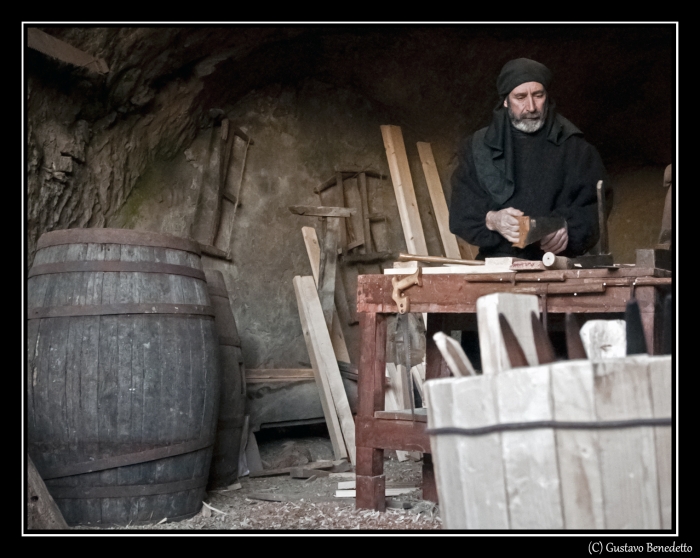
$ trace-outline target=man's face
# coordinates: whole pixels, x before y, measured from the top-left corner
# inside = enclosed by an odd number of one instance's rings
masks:
[[[511,121],[516,129],[529,133],[537,132],[543,125],[546,117],[547,107],[547,95],[544,86],[538,82],[526,82],[513,89],[504,101],[504,106],[507,107]]]

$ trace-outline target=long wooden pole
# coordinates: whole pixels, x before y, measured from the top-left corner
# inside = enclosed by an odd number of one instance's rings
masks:
[[[415,261],[428,263],[447,264],[477,265],[484,265],[485,261],[475,260],[467,260],[448,258],[433,256],[422,256],[410,254],[400,253],[398,257],[398,261]]]

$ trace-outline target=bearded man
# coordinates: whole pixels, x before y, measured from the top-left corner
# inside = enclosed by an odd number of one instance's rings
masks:
[[[546,66],[533,60],[521,58],[506,62],[497,78],[497,90],[500,98],[490,125],[477,131],[466,139],[459,151],[459,163],[452,177],[452,189],[450,209],[450,231],[479,248],[477,258],[509,256],[533,260],[542,258],[546,251],[569,257],[580,256],[596,244],[599,237],[596,184],[603,179],[609,199],[611,193],[602,161],[596,149],[585,140],[581,131],[556,111],[555,104],[547,94],[553,76]],[[517,216],[523,215],[534,217],[563,217],[566,223],[564,227],[523,248],[513,247],[520,237]]]

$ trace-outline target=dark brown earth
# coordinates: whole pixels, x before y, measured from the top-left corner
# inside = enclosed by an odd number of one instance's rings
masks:
[[[438,506],[431,502],[422,500],[419,487],[409,493],[387,498],[387,508],[385,512],[355,509],[355,498],[342,498],[334,496],[340,481],[352,480],[352,472],[345,474],[345,478],[322,476],[305,480],[292,478],[288,475],[252,478],[247,474],[228,488],[207,492],[201,512],[190,519],[177,522],[164,522],[147,525],[101,528],[80,528],[84,531],[129,531],[141,533],[145,531],[218,531],[224,532],[287,531],[391,531],[440,530],[442,526]],[[333,459],[331,443],[327,437],[315,436],[288,438],[283,437],[266,439],[263,432],[258,443],[261,458],[266,469],[301,465],[313,461]],[[420,487],[422,462],[418,454],[400,463],[394,451],[385,453],[385,479],[390,483],[412,483]],[[265,498],[285,501],[269,501]]]

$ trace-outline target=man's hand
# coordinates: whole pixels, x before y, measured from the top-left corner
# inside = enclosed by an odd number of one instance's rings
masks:
[[[516,217],[523,215],[523,211],[510,207],[497,211],[491,211],[487,213],[485,221],[486,227],[490,230],[495,230],[512,243],[518,242],[519,238],[519,224]]]
[[[565,250],[568,244],[568,233],[566,227],[565,227],[543,237],[540,241],[540,246],[543,251],[557,254]]]

